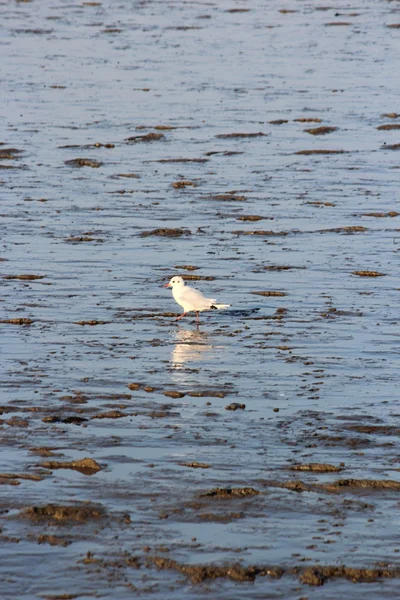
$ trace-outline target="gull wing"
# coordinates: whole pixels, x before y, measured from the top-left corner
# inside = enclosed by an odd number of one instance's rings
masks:
[[[210,299],[204,296],[202,292],[194,288],[189,286],[185,286],[180,294],[180,298],[185,305],[191,305],[193,310],[204,308],[209,308],[212,303],[215,302],[215,299]]]

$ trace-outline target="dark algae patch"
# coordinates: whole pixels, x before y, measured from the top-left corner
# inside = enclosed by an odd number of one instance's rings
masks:
[[[231,411],[244,410],[245,410],[246,406],[246,405],[242,403],[238,403],[234,402],[235,403],[230,403],[229,405],[225,406],[225,410]]]
[[[7,275],[3,276],[4,279],[9,280],[20,280],[31,281],[43,279],[47,276],[43,275],[25,274],[24,274],[20,275]]]
[[[165,139],[165,138],[164,134],[158,133],[148,133],[150,134],[132,136],[125,139],[127,140],[124,140],[130,143],[142,143],[158,141]]]
[[[186,236],[191,235],[191,231],[187,229],[179,228],[158,228],[156,229],[142,232],[140,235],[142,237],[156,236],[165,237],[175,237]]]
[[[336,466],[328,464],[318,463],[311,463],[307,464],[299,464],[289,467],[290,470],[295,471],[321,472],[339,472],[343,470],[344,466]]]
[[[252,291],[251,294],[266,297],[283,297],[287,295],[285,292],[277,291]]]
[[[216,138],[223,139],[239,139],[254,138],[263,137],[268,135],[262,132],[256,132],[254,133],[233,133],[219,134],[215,136]]]
[[[343,154],[347,151],[342,150],[326,149],[310,149],[306,150],[301,150],[296,152],[295,154],[300,155],[310,156],[313,155],[328,155]]]
[[[75,158],[77,159],[72,159],[64,161],[66,165],[79,168],[86,167],[97,168],[101,167],[103,163],[99,161],[93,159],[83,158]]]
[[[241,488],[217,488],[204,492],[199,496],[204,497],[209,497],[222,499],[241,498],[258,495],[263,493],[251,487],[243,487]]]

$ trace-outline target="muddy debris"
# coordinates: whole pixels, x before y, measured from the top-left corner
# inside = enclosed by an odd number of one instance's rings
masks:
[[[181,465],[186,467],[198,469],[206,469],[211,468],[209,464],[200,462],[193,461],[195,462],[184,463],[180,463]]]
[[[96,320],[94,319],[95,320],[91,320],[74,322],[75,324],[83,326],[94,326],[106,324],[109,322]]]
[[[209,159],[203,158],[171,158],[169,159],[159,159],[155,161],[163,164],[172,163],[197,163],[201,164],[203,163],[207,163]]]
[[[147,564],[149,567],[154,566],[159,569],[173,569],[187,576],[193,584],[198,584],[208,580],[214,580],[218,578],[227,578],[236,581],[254,581],[256,576],[262,573],[258,567],[244,567],[237,563],[226,566],[200,565],[187,565],[179,563],[176,561],[168,558],[157,556],[147,558]]]
[[[21,274],[23,275],[7,275],[3,276],[3,279],[10,280],[24,280],[28,281],[39,280],[43,279],[47,276],[43,275],[25,274]]]
[[[11,427],[25,428],[29,426],[29,421],[20,417],[15,416],[10,419],[5,421],[5,423]]]
[[[147,385],[143,387],[143,391],[145,391],[147,393],[152,393],[157,391],[159,389],[153,386]]]
[[[175,182],[174,182],[171,184],[173,188],[178,189],[183,189],[187,187],[196,187],[197,184],[195,182],[187,180],[180,180]]]
[[[86,422],[88,421],[88,419],[84,417],[74,416],[65,417],[65,418],[59,416],[53,415],[49,415],[51,416],[44,417],[41,422],[48,423],[61,423],[66,424],[81,425]]]
[[[381,218],[388,218],[386,217],[393,218],[399,216],[400,213],[399,213],[395,211],[391,211],[386,213],[382,212],[378,212],[364,213],[360,216],[370,217]]]
[[[205,156],[212,156],[216,155],[225,156],[231,156],[240,155],[244,153],[245,152],[237,151],[209,151],[205,153]]]
[[[165,139],[165,135],[161,133],[148,133],[148,134],[132,136],[125,139],[126,142],[131,143],[146,143],[150,142],[159,141]]]
[[[381,149],[386,149],[393,150],[395,151],[400,150],[400,143],[392,144],[386,144],[386,143],[381,146]]]
[[[142,384],[141,383],[133,382],[127,385],[127,386],[130,390],[135,391],[139,390],[142,386]]]
[[[221,515],[213,513],[199,513],[196,517],[201,521],[208,522],[225,523],[229,523],[236,520],[244,518],[244,513],[235,512],[233,513],[226,513]]]
[[[374,271],[361,270],[359,271],[353,271],[352,274],[357,276],[364,277],[372,277],[370,278],[381,277],[386,276],[386,274],[380,272]]]
[[[135,173],[118,173],[120,174],[116,174],[114,177],[128,178],[133,179],[140,179],[140,175],[139,175]]]
[[[21,325],[30,326],[34,322],[32,319],[28,318],[11,318],[13,319],[0,320],[0,323],[10,324],[17,325]]]
[[[15,473],[0,473],[0,483],[3,483],[7,481],[14,481],[23,480],[36,481],[38,482],[43,480],[43,477],[39,475],[35,474],[31,474],[21,473],[23,474]]]
[[[82,149],[99,148],[103,148],[110,149],[115,148],[115,144],[111,143],[103,143],[97,142],[95,143],[82,145],[78,144],[70,144],[59,146],[60,149],[74,149],[78,148]]]
[[[237,498],[241,498],[245,497],[259,495],[263,493],[251,487],[244,487],[242,488],[215,488],[200,494],[200,497],[209,497],[225,499]]]
[[[65,395],[60,398],[60,400],[72,403],[73,404],[85,404],[89,401],[89,397],[78,391],[76,391],[72,393],[75,395]]]
[[[324,155],[343,154],[347,152],[347,151],[342,150],[326,149],[309,149],[307,150],[301,150],[294,153],[297,155],[303,155],[307,156],[316,155]]]
[[[251,294],[260,296],[269,297],[283,297],[287,295],[285,292],[277,291],[252,291]]]
[[[193,271],[201,269],[199,268],[201,267],[190,265],[175,265],[174,267],[175,269]]]
[[[58,523],[72,523],[76,522],[83,523],[93,520],[105,519],[106,513],[104,507],[100,505],[95,505],[88,502],[87,504],[75,505],[65,505],[49,504],[42,506],[33,506],[23,510],[20,514],[22,516],[38,522],[42,521],[46,521]]]
[[[392,480],[381,480],[359,479],[341,479],[327,485],[328,488],[353,488],[376,489],[388,489],[396,491],[400,491],[400,482]]]
[[[310,463],[306,464],[298,464],[290,466],[288,470],[295,471],[320,472],[324,473],[327,472],[339,472],[343,470],[345,466],[337,466],[329,464],[323,463]]]
[[[42,534],[38,536],[36,540],[39,545],[44,544],[48,544],[52,546],[56,546],[65,547],[69,546],[72,542],[67,540],[64,538],[58,536]]]
[[[307,123],[321,123],[322,121],[322,119],[318,118],[314,118],[310,117],[308,118],[302,117],[304,118],[300,118],[294,119],[294,122]]]
[[[6,478],[0,478],[0,485],[7,485],[14,486],[18,486],[20,485],[20,481],[16,479]]]
[[[94,168],[98,168],[102,166],[104,164],[100,161],[94,160],[95,159],[81,158],[75,158],[77,159],[72,159],[64,161],[64,164],[74,167],[78,168],[87,167]]]
[[[229,201],[238,202],[242,202],[247,201],[247,197],[243,195],[239,195],[235,192],[227,192],[229,193],[215,194],[205,197],[209,200],[224,201],[231,202]]]
[[[337,131],[338,127],[321,126],[320,127],[305,129],[304,131],[312,135],[324,135]]]
[[[225,410],[231,411],[244,410],[245,410],[246,406],[246,405],[241,403],[237,403],[233,402],[226,406],[225,405]]]
[[[20,156],[17,156],[23,153],[23,151],[15,148],[0,148],[0,160],[14,160],[18,158]]]
[[[189,392],[188,391],[188,395],[192,397],[209,397],[224,398],[228,392],[224,391],[216,390],[194,390]]]
[[[178,127],[170,125],[157,125],[152,128],[159,131],[170,131],[178,129]],[[140,129],[139,127],[136,129]]]
[[[380,116],[383,118],[388,118],[395,119],[400,117],[400,114],[395,112],[391,112],[393,113],[385,113]]]
[[[345,226],[343,227],[330,228],[328,229],[322,229],[315,232],[317,233],[351,233],[364,232],[368,231],[368,228],[361,226]]]
[[[236,220],[247,222],[256,222],[266,218],[258,215],[242,215],[238,217],[237,216]],[[268,218],[271,219],[273,218]]]
[[[65,547],[69,546],[72,542],[67,540],[64,538],[58,536],[42,534],[38,536],[36,540],[39,545],[42,544],[48,544],[52,546],[56,546]],[[75,596],[71,596],[69,597],[73,597]]]
[[[277,120],[272,120],[268,122],[269,124],[274,125],[280,125],[285,124],[289,122],[287,119],[275,119]]]
[[[381,125],[377,127],[377,130],[389,131],[392,130],[399,130],[400,128],[400,124],[396,124],[392,123],[393,124],[387,124]]]
[[[285,231],[281,231],[263,230],[254,230],[250,231],[240,230],[236,230],[231,232],[234,235],[259,236],[263,236],[267,237],[272,236],[285,236],[289,235],[289,232]]]
[[[179,398],[183,398],[185,395],[185,393],[173,390],[169,390],[171,391],[167,391],[163,392],[164,396],[177,399]]]
[[[109,411],[97,414],[91,417],[93,419],[118,419],[126,417],[131,416],[130,414],[122,412],[118,410],[111,410]]]
[[[351,24],[350,22],[342,21],[335,21],[333,22],[329,22],[324,25],[326,26],[350,26]]]
[[[364,315],[361,311],[348,311],[340,310],[334,307],[331,307],[326,311],[319,313],[321,317],[329,319],[331,319],[342,316],[361,317]]]
[[[393,436],[400,436],[400,428],[395,426],[375,425],[351,425],[344,428],[350,431],[354,431],[366,434],[373,434]]]
[[[374,582],[385,578],[391,579],[400,577],[400,567],[380,567],[374,568],[348,567],[344,565],[306,566],[285,567],[266,565],[255,565],[246,567],[237,563],[222,566],[210,565],[188,565],[171,559],[156,555],[147,557],[147,567],[154,566],[158,569],[173,569],[187,576],[193,584],[198,584],[208,580],[214,580],[218,578],[226,578],[235,581],[254,581],[257,576],[268,576],[273,579],[279,579],[285,576],[297,576],[301,583],[312,586],[322,586],[330,579],[346,579],[353,582]]]
[[[38,455],[42,457],[49,457],[62,456],[62,453],[56,452],[54,451],[59,449],[60,448],[46,447],[33,447],[29,449],[31,453]]]
[[[71,469],[76,470],[86,475],[91,475],[96,473],[104,468],[93,459],[89,458],[85,458],[80,460],[70,461],[47,461],[43,462],[40,466],[47,469]]]
[[[269,135],[262,132],[257,132],[255,133],[237,133],[219,134],[215,136],[216,138],[221,139],[237,139],[252,138],[263,137]]]
[[[100,243],[104,241],[101,239],[97,239],[89,235],[83,235],[81,236],[69,236],[71,237],[65,239],[65,242],[75,244],[79,243],[92,242],[96,242]]]
[[[300,575],[300,581],[305,584],[316,586],[322,585],[328,580],[334,578],[341,578],[350,580],[354,583],[361,582],[373,582],[385,578],[396,578],[400,577],[400,568],[358,568],[342,566],[311,566],[304,569],[298,568]]]
[[[321,201],[308,201],[304,204],[315,206],[319,206],[332,207],[336,206],[333,202]]]
[[[147,412],[147,416],[153,419],[157,419],[164,418],[173,417],[175,418],[180,416],[179,412],[174,411],[164,410],[155,410],[148,413]]]
[[[186,236],[191,235],[191,231],[187,229],[181,228],[157,228],[157,229],[141,232],[140,237],[158,236],[165,237],[175,237]]]
[[[304,266],[283,265],[282,265],[266,265],[262,267],[263,270],[274,271],[285,271],[295,269],[306,269],[306,267]]]
[[[186,281],[214,281],[216,278],[213,276],[209,276],[191,275],[186,274],[181,277]]]
[[[378,480],[356,479],[341,479],[328,483],[306,483],[297,479],[286,481],[265,481],[264,484],[267,487],[274,487],[286,489],[298,493],[306,492],[323,493],[355,493],[359,494],[361,489],[372,490],[385,490],[400,491],[400,482],[392,480]]]

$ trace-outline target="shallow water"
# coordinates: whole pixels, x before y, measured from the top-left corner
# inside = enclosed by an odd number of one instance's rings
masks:
[[[308,2],[145,2],[58,3],[0,2],[3,95],[0,117],[4,125],[0,148],[3,292],[0,305],[2,345],[2,473],[16,477],[2,478],[1,569],[5,578],[1,597],[26,599],[34,597],[125,598],[135,594],[153,598],[227,598],[313,598],[352,597],[392,598],[399,594],[398,487],[399,330],[398,326],[400,227],[398,184],[400,125],[397,78],[400,64],[400,12],[395,2],[324,5]],[[163,285],[174,274],[212,278],[192,282],[207,295],[232,304],[232,309],[202,314],[199,329],[192,317],[174,323],[179,308]],[[205,574],[201,583],[181,565],[234,565],[280,566],[280,578]],[[49,504],[82,506],[87,501],[103,508],[102,518],[28,517],[25,509]],[[368,584],[345,575],[323,576],[316,587],[300,577],[306,567],[320,565],[375,569]],[[45,460],[69,461],[92,457],[103,469],[90,476],[75,469],[44,467]],[[224,498],[201,495],[215,488],[253,488],[261,494]],[[290,466],[313,463],[342,466],[337,472],[289,471]],[[143,235],[159,228],[183,228],[182,235]],[[97,168],[70,165],[75,158],[101,162]],[[304,131],[319,127],[338,128],[321,135]],[[245,409],[225,410],[232,403],[245,404]],[[185,394],[175,399],[164,395],[167,390]],[[155,562],[161,555],[177,564]],[[39,279],[9,278],[29,274]],[[210,468],[184,466],[198,462]],[[314,150],[334,153],[297,154]]]

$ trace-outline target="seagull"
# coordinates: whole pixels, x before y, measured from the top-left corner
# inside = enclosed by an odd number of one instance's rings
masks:
[[[172,278],[164,287],[168,287],[172,288],[172,294],[176,302],[183,308],[184,312],[175,320],[178,321],[188,313],[192,311],[196,312],[196,320],[199,324],[199,312],[211,309],[224,309],[232,306],[228,304],[217,304],[215,299],[206,298],[202,292],[190,286],[185,285],[184,278],[177,276]]]

